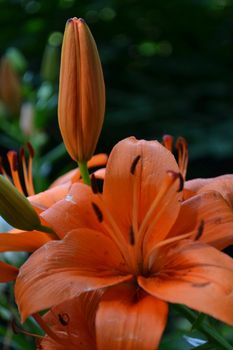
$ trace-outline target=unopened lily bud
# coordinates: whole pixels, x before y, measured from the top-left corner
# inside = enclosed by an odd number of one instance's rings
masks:
[[[19,229],[26,230],[30,231],[36,229],[40,229],[41,225],[40,220],[36,212],[26,197],[19,192],[7,179],[0,175],[0,215],[12,226]]]
[[[5,57],[3,57],[0,61],[0,98],[6,106],[11,112],[15,114],[19,112],[21,100],[21,90],[19,78],[16,72],[12,66],[9,60]]]
[[[105,89],[102,69],[96,45],[92,35],[88,27],[83,19],[72,18],[67,22],[64,35],[62,51],[60,74],[59,101],[58,113],[60,130],[67,150],[71,157],[75,160],[81,162],[89,160],[93,156],[102,127],[104,117],[105,105]]]

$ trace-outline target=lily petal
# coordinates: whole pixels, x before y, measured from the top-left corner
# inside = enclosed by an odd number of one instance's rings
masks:
[[[96,350],[95,331],[95,320],[96,312],[101,296],[104,292],[100,291],[89,292],[81,294],[79,297],[74,298],[54,307],[43,317],[46,323],[49,324],[52,329],[61,340],[59,344],[46,335],[40,343],[40,344],[43,349],[50,350],[92,350]]]
[[[97,348],[100,350],[107,350],[111,349],[118,350],[155,350],[158,345],[166,324],[168,309],[167,303],[164,302],[144,293],[142,290],[138,292],[133,285],[127,284],[115,286],[106,292],[102,298],[97,311],[96,322],[96,328]]]
[[[44,210],[50,207],[57,202],[66,196],[68,192],[70,187],[69,184],[64,184],[59,186],[51,188],[45,191],[29,197],[28,198],[32,205],[41,209]]]
[[[169,170],[179,173],[179,169],[174,157],[166,148],[156,141],[152,141],[138,140],[133,137],[131,137],[119,142],[113,149],[110,155],[106,169],[103,194],[105,202],[122,232],[127,236],[125,237],[128,241],[128,233],[132,224],[134,212],[139,226],[150,208],[160,189],[166,175]],[[167,218],[166,230],[168,230],[175,220],[179,210],[179,202],[180,194],[175,191],[174,196],[171,196],[172,204],[166,208]]]
[[[4,262],[0,261],[0,272],[1,270],[0,277],[0,283],[7,282],[14,280],[17,276],[18,272],[18,269],[15,267],[11,265]]]
[[[154,270],[154,277],[149,278],[139,277],[138,282],[141,287],[150,294],[162,300],[173,303],[180,303],[196,310],[207,314],[229,324],[233,325],[233,262],[230,257],[214,248],[199,242],[184,242],[171,250],[169,255],[164,256],[164,260],[158,271]]]
[[[98,230],[102,232],[105,231],[102,224],[99,222],[95,212],[93,209],[92,203],[95,203],[99,208],[100,206],[98,197],[93,193],[90,187],[84,184],[78,183],[74,183],[71,188],[65,199],[58,202],[47,210],[42,213],[41,216],[54,230],[62,239],[65,235],[72,230],[83,227]]]
[[[127,274],[127,270],[123,259],[115,245],[109,238],[96,231],[84,229],[75,230],[69,234],[62,241],[53,241],[49,242],[34,253],[21,268],[16,283],[15,292],[21,315],[23,321],[29,315],[57,304],[74,297],[83,292],[109,286],[131,279],[131,275]]]
[[[221,194],[215,191],[208,191],[199,194],[183,202],[181,208],[178,218],[169,235],[170,236],[184,234],[192,231],[197,232],[201,221],[204,223],[203,230],[200,240],[213,246],[221,250],[233,243],[233,212],[226,201]]]
[[[0,236],[0,252],[11,251],[19,251],[32,252],[34,251],[52,239],[50,235],[48,234],[37,231],[22,231],[18,233],[1,233]]]

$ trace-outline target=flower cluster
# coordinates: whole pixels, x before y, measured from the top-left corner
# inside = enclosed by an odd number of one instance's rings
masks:
[[[0,212],[15,228],[12,232],[0,234],[0,251],[25,251],[33,253],[19,270],[12,266],[0,263],[0,280],[4,282],[15,279],[15,298],[23,322],[31,315],[46,333],[44,337],[38,337],[37,349],[50,350],[107,350],[111,349],[154,350],[158,348],[168,318],[168,303],[183,304],[233,326],[233,260],[221,251],[233,243],[233,176],[228,175],[213,179],[199,179],[185,181],[188,157],[187,145],[184,139],[178,139],[176,145],[178,160],[173,156],[173,138],[166,134],[162,144],[157,141],[136,140],[133,136],[121,141],[113,148],[108,160],[104,154],[93,156],[103,122],[105,96],[102,70],[94,40],[85,22],[81,19],[73,18],[67,22],[64,38],[61,67],[59,105],[59,123],[64,143],[71,157],[78,162],[79,167],[56,181],[47,191],[26,198],[7,180],[2,178],[0,182]],[[20,191],[17,173],[12,166],[14,184]],[[88,167],[107,166],[89,175]],[[98,187],[97,178],[103,179],[103,190]],[[46,309],[47,313],[41,317],[40,311]]]

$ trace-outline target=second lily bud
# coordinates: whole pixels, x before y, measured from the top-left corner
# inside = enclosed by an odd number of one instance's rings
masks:
[[[105,90],[103,74],[99,57],[96,45],[92,35],[87,25],[82,19],[73,18],[67,21],[64,37],[62,51],[60,74],[59,101],[58,113],[60,130],[66,147],[68,152],[73,159],[80,162],[85,162],[91,158],[95,150],[96,146],[103,125],[105,106]]]

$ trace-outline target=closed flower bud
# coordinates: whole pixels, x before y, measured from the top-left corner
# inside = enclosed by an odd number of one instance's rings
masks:
[[[88,27],[82,19],[73,18],[67,21],[64,37],[62,51],[60,74],[59,103],[58,112],[60,129],[67,151],[74,160],[81,162],[89,160],[93,156],[102,127],[104,117],[105,105],[105,89],[102,69],[96,45],[92,35]]]
[[[34,209],[26,197],[19,192],[7,179],[0,175],[0,215],[12,226],[19,229],[26,230],[31,230],[38,229],[42,228],[39,217]]]

